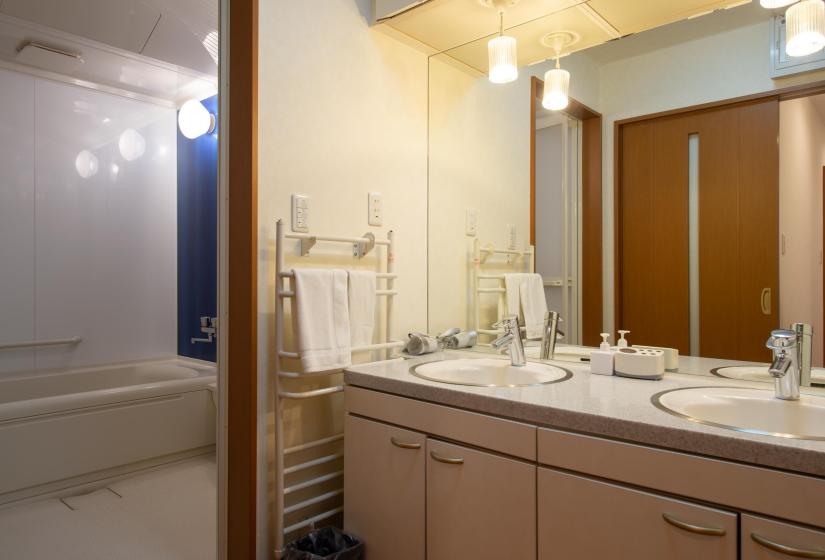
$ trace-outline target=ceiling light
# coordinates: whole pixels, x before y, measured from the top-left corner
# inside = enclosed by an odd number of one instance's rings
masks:
[[[132,128],[127,128],[120,136],[118,143],[119,152],[124,159],[128,161],[133,161],[139,158],[145,153],[146,143],[142,135]]]
[[[556,111],[561,110],[567,107],[569,103],[569,92],[570,72],[560,68],[559,59],[557,56],[555,68],[547,71],[544,77],[544,91],[542,101],[542,106],[546,109]]]
[[[183,104],[178,115],[178,124],[181,132],[186,138],[193,139],[206,134],[213,132],[215,128],[215,118],[203,105],[199,100],[191,99]]]
[[[78,174],[81,178],[86,179],[95,175],[98,171],[99,164],[98,159],[94,154],[87,150],[83,150],[76,155],[75,163],[75,167]]]
[[[517,42],[515,38],[503,35],[503,11],[499,12],[500,18],[500,27],[499,36],[493,39],[488,42],[489,72],[489,79],[492,83],[501,84],[512,82],[518,78],[517,59]]]
[[[782,8],[792,4],[798,0],[760,0],[760,5],[765,8],[769,9],[773,9]]]
[[[803,0],[787,9],[786,15],[786,51],[789,56],[796,57],[807,56],[825,48],[825,5],[822,0]]]

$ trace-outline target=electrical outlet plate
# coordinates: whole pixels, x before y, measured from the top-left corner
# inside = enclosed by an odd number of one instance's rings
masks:
[[[305,195],[293,194],[292,197],[292,232],[308,233],[309,229],[309,197]]]
[[[465,215],[465,232],[466,236],[473,237],[477,236],[478,218],[478,213],[476,209],[471,208],[467,208]]]
[[[371,226],[379,226],[383,225],[383,205],[381,193],[371,192],[368,195],[368,224]]]

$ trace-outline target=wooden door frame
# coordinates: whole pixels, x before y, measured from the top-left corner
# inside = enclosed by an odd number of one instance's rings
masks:
[[[225,230],[221,235],[223,257],[221,279],[226,285],[223,291],[220,330],[222,381],[220,396],[225,415],[219,429],[219,441],[224,438],[220,467],[225,467],[225,486],[219,497],[219,516],[224,522],[222,529],[226,550],[221,550],[218,557],[233,560],[247,560],[256,556],[257,446],[257,303],[258,260],[257,123],[258,0],[223,0],[221,13],[224,50],[221,62],[221,106],[225,113],[220,134],[222,170],[222,219]]]
[[[602,115],[571,97],[570,102],[564,113],[582,122],[582,217],[582,276],[579,280],[581,289],[582,309],[581,325],[583,338],[582,344],[596,346],[600,340],[599,333],[603,330],[602,224]],[[536,242],[536,103],[541,101],[544,84],[543,79],[533,76],[531,80],[530,123],[530,244],[535,246]],[[585,294],[597,294],[597,297],[585,297]]]
[[[621,283],[622,273],[621,231],[622,165],[622,130],[624,125],[666,117],[694,113],[735,106],[775,98],[778,102],[825,93],[825,80],[811,83],[700,104],[649,114],[622,119],[614,122],[613,169],[613,253],[614,272],[613,279],[614,289],[613,293],[614,323],[613,327],[617,329],[622,328],[623,312],[621,302],[622,287]]]

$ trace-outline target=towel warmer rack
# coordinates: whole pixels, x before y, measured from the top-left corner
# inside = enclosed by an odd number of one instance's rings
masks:
[[[472,261],[473,303],[473,327],[479,335],[486,335],[497,336],[501,334],[500,330],[482,329],[480,323],[481,294],[498,294],[499,315],[502,316],[502,310],[506,309],[506,290],[504,286],[505,274],[490,274],[484,273],[482,267],[493,255],[506,255],[506,264],[510,265],[522,263],[523,272],[535,273],[535,248],[531,245],[526,250],[497,249],[491,244],[482,246],[479,240],[475,239],[473,249]],[[496,281],[496,285],[481,284],[485,281]]]
[[[343,457],[343,452],[339,451],[286,467],[285,456],[331,444],[343,440],[343,433],[285,448],[283,438],[283,423],[284,401],[289,400],[303,400],[341,392],[345,387],[339,385],[306,391],[287,391],[282,386],[282,379],[319,378],[341,373],[341,369],[308,374],[283,369],[282,359],[299,359],[299,353],[284,350],[284,299],[296,297],[293,283],[287,284],[287,280],[294,278],[294,270],[284,268],[284,240],[300,240],[300,256],[306,256],[318,242],[342,243],[353,244],[353,257],[362,258],[376,246],[385,246],[386,272],[376,273],[377,279],[385,281],[385,289],[376,289],[376,297],[385,299],[385,342],[351,348],[353,353],[371,351],[386,350],[385,358],[390,359],[392,349],[403,347],[405,342],[391,340],[393,312],[393,300],[397,293],[393,286],[397,276],[395,269],[395,251],[394,232],[388,231],[386,239],[377,239],[370,233],[357,237],[322,236],[303,233],[285,233],[283,222],[279,219],[276,224],[276,342],[274,388],[275,414],[275,499],[274,508],[275,530],[275,558],[281,558],[287,535],[314,525],[343,511],[343,507],[339,506],[302,519],[285,527],[285,516],[324,502],[343,494],[343,486],[296,503],[289,506],[285,506],[285,497],[295,492],[341,478],[344,471],[338,470],[287,486],[285,484],[286,476],[291,474],[334,462]]]

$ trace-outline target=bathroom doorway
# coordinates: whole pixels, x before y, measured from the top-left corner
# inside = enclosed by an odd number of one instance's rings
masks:
[[[228,529],[232,503],[247,516],[254,510],[255,477],[240,475],[231,501],[226,482],[228,465],[254,464],[254,422],[230,421],[254,412],[254,384],[244,395],[241,369],[232,403],[225,396],[228,347],[232,342],[217,325],[228,325],[228,303],[241,286],[235,275],[255,276],[253,259],[237,259],[232,274],[225,269],[231,240],[234,255],[255,254],[253,242],[239,234],[255,211],[230,216],[223,203],[234,190],[238,203],[254,186],[254,175],[243,176],[244,157],[233,160],[233,183],[228,182],[227,137],[234,135],[236,151],[251,153],[253,102],[253,64],[239,65],[235,100],[246,107],[229,128],[228,99],[218,97],[219,84],[226,84],[226,27],[219,14],[229,9],[226,0],[65,1],[3,2],[0,8],[0,86],[6,109],[0,110],[5,178],[0,181],[0,258],[5,265],[0,271],[0,314],[7,319],[0,329],[0,413],[8,430],[0,434],[0,452],[6,458],[0,494],[0,556],[18,558],[224,558],[230,541],[240,542],[239,553],[254,546],[254,518],[247,530]],[[245,39],[254,42],[256,24],[251,1],[232,4]],[[254,347],[233,353],[235,364],[252,361],[249,378],[254,379]],[[235,300],[238,324],[256,310]],[[247,453],[229,456],[225,447],[233,442]],[[236,53],[253,51],[252,45],[239,44]],[[90,20],[77,15],[92,12],[99,16]]]

